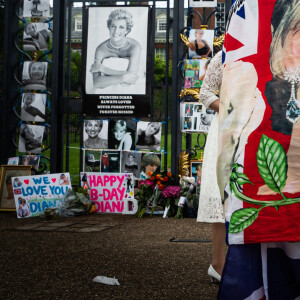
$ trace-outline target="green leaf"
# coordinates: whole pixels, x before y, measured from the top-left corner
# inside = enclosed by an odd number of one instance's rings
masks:
[[[234,212],[231,217],[229,227],[229,233],[238,233],[242,231],[246,228],[250,226],[256,219],[258,216],[259,210],[255,208],[247,208],[243,209],[240,209]]]
[[[240,186],[247,183],[252,184],[253,184],[245,174],[241,173],[237,173],[237,182]]]
[[[265,183],[269,188],[275,192],[280,193],[284,187],[286,183],[287,175],[287,159],[286,154],[282,146],[276,141],[264,135],[262,135],[257,153],[257,164],[259,172]]]

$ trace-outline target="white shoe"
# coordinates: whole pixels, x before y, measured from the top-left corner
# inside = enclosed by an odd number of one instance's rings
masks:
[[[213,265],[210,265],[208,270],[208,274],[211,278],[211,282],[220,282],[221,278],[221,275],[220,275],[216,272],[212,266]]]

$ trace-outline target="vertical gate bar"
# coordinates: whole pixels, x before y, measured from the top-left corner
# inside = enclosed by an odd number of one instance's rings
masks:
[[[170,27],[170,1],[168,0],[167,3],[167,15],[166,42],[166,63],[165,80],[166,84],[165,99],[165,126],[164,147],[165,150],[164,155],[164,168],[165,172],[167,170],[168,144],[168,127],[169,107],[169,57],[169,41],[170,35],[169,37]]]
[[[192,134],[190,133],[186,133],[185,136],[185,143],[186,141],[185,149],[189,149],[189,150],[191,149],[192,141]],[[195,15],[197,16],[194,12],[193,15],[194,17],[189,19],[189,21],[187,25],[189,28],[193,28]]]
[[[151,60],[153,63],[151,66],[151,75],[150,73],[151,79],[151,88],[150,107],[150,120],[153,121],[154,115],[154,96],[155,98],[154,89],[154,78],[155,72],[154,68],[155,64],[155,51],[152,51],[151,54]],[[151,41],[152,45],[155,45],[155,25],[156,7],[156,0],[153,1],[152,15],[151,30],[152,34]],[[152,48],[153,47],[149,48],[152,49]]]
[[[2,84],[3,93],[1,101],[0,126],[1,124],[0,140],[1,144],[0,159],[1,164],[7,164],[8,158],[11,156],[15,156],[16,149],[12,142],[12,137],[15,133],[17,122],[16,117],[12,109],[17,98],[17,83],[14,78],[14,72],[18,64],[17,55],[18,57],[18,52],[14,44],[14,39],[18,30],[19,21],[15,14],[17,10],[18,1],[14,0],[5,1],[4,21],[4,38],[3,57],[4,61],[3,72],[3,86]]]
[[[68,3],[68,25],[67,23],[68,29],[68,43],[67,64],[67,97],[66,101],[67,107],[68,107],[71,85],[71,32],[72,12],[72,8],[73,4],[71,0]],[[65,151],[66,155],[65,159],[66,159],[65,166],[67,173],[69,170],[69,152],[70,140],[69,136],[70,132],[70,116],[69,112],[67,112],[66,119],[66,144]]]
[[[50,122],[51,126],[51,136],[50,159],[51,157],[50,172],[52,173],[63,172],[63,130],[64,126],[63,113],[63,105],[62,101],[64,93],[64,77],[65,39],[65,4],[66,0],[53,0],[53,42],[52,59],[53,63],[52,68],[52,88],[51,111],[51,118]]]
[[[180,42],[180,32],[184,25],[184,1],[180,0],[174,0],[173,25],[173,44],[172,67],[173,74],[172,87],[172,95],[171,118],[172,116],[171,129],[172,136],[171,145],[171,149],[172,153],[171,158],[171,170],[176,176],[178,173],[178,160],[182,145],[181,135],[179,123],[180,120],[179,115],[180,111],[179,108],[178,95],[183,83],[182,79],[179,75],[179,71],[177,65],[179,60],[183,54],[183,48]]]

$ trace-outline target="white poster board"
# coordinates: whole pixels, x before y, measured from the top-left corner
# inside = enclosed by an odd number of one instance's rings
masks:
[[[13,177],[12,180],[14,197],[17,214],[17,218],[24,218],[37,216],[43,213],[46,208],[51,207],[58,207],[68,189],[71,189],[70,174],[68,173],[60,173],[56,174],[53,174],[30,176]]]
[[[109,173],[87,172],[82,172],[80,175],[82,187],[90,189],[90,200],[95,203],[96,213],[110,213],[133,214],[137,213],[138,207],[138,202],[134,198],[133,173]]]

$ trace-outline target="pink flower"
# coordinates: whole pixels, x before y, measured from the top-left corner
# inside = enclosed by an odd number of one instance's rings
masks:
[[[146,180],[140,180],[139,183],[139,188],[140,190],[143,185],[145,186],[149,186],[154,188],[155,184],[155,183],[148,179],[144,179]]]
[[[162,192],[162,197],[165,198],[178,198],[180,195],[180,187],[178,186],[167,186]]]

